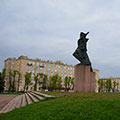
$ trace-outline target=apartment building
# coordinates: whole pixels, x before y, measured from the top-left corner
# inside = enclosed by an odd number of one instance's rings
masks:
[[[120,78],[115,78],[111,77],[109,78],[101,78],[99,79],[99,83],[97,83],[98,88],[99,92],[108,92],[108,87],[110,87],[112,93],[113,91],[116,92],[114,91],[120,92]],[[109,82],[110,80],[110,84]]]
[[[21,56],[16,59],[17,58],[9,58],[4,61],[6,70],[5,85],[5,90],[8,90],[9,88],[10,82],[9,82],[11,78],[10,77],[10,73],[8,73],[12,70],[15,70],[20,72],[21,74],[19,85],[19,91],[25,90],[24,89],[25,81],[25,77],[24,77],[26,73],[26,72],[31,73],[32,73],[31,76],[31,83],[34,83],[34,74],[41,73],[45,74],[49,77],[56,74],[60,74],[58,75],[61,76],[62,80],[62,85],[64,88],[64,78],[67,76],[74,77],[74,66],[72,65],[63,64],[61,61],[51,62],[53,61],[43,61],[39,59],[30,59],[26,56]],[[33,90],[33,85],[35,84],[31,84],[29,87],[29,90]],[[18,75],[16,75],[16,82],[17,84],[18,76]],[[18,86],[16,83],[16,88],[18,91]]]
[[[95,92],[98,92],[98,88],[99,88],[98,84],[99,78],[99,70],[97,69],[93,69],[93,72],[95,72]]]

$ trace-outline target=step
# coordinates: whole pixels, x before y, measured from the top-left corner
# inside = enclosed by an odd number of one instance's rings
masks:
[[[12,104],[11,100],[7,105],[0,110],[0,113],[4,113],[4,112],[10,105],[11,104]]]
[[[15,102],[16,98],[16,97],[10,101],[0,112],[0,113],[4,113],[8,111],[10,108],[11,110],[11,108]]]
[[[35,94],[38,94],[44,97],[53,98],[55,98],[55,96],[53,96],[45,94],[38,92],[34,91]]]
[[[28,105],[27,104],[26,98],[24,93],[22,96],[22,100],[21,107]]]
[[[27,100],[27,104],[29,104],[33,103],[31,99],[27,94],[26,92],[25,95]]]
[[[43,100],[45,97],[50,98],[56,98],[53,96],[49,95],[34,91],[33,92],[27,93],[26,93],[22,95],[17,96],[10,101],[1,111],[0,109],[0,113],[5,113],[10,111],[16,108],[22,107],[28,105],[26,104],[30,104],[34,102],[32,101],[37,102],[40,100]]]
[[[31,92],[32,95],[36,97],[40,100],[43,100],[45,98],[40,96],[41,95],[36,94],[33,92]]]
[[[8,105],[7,109],[4,110],[4,113],[8,112],[14,109],[15,109],[16,103],[17,105],[18,99],[20,97],[17,97],[11,101],[9,107]]]
[[[6,111],[8,112],[16,108],[16,106],[19,100],[19,96],[15,98],[13,105],[11,105],[11,107]]]
[[[32,102],[38,102],[39,100],[30,93],[32,92],[28,93],[27,93],[29,97],[34,101]]]
[[[22,107],[21,106],[22,100],[22,96],[24,95],[20,95],[17,97],[19,97],[18,101],[15,107],[18,108]]]

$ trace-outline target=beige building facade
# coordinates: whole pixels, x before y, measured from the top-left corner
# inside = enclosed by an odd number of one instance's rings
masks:
[[[95,69],[93,69],[93,72],[95,72],[95,92],[98,92],[98,87],[99,75],[99,70]]]
[[[17,58],[9,58],[4,61],[4,66],[6,69],[5,85],[5,89],[6,91],[9,90],[10,82],[10,73],[8,73],[12,70],[13,71],[15,70],[20,72],[21,74],[19,85],[19,88],[18,85],[18,77],[17,73],[15,78],[16,82],[16,90],[18,91],[22,91],[24,90],[25,82],[25,77],[24,77],[26,73],[26,72],[31,73],[31,84],[29,85],[29,89],[27,90],[33,90],[34,88],[34,82],[35,84],[34,78],[34,74],[41,73],[45,74],[49,77],[48,78],[53,75],[58,74],[59,74],[60,77],[61,75],[62,81],[62,87],[64,87],[64,79],[66,76],[70,76],[70,77],[74,78],[74,66],[72,65],[63,64],[61,61],[51,62],[53,61],[43,61],[39,59],[30,59],[26,56],[21,56],[16,59]],[[99,70],[95,69],[92,71],[95,72],[96,87],[95,91],[98,92],[98,86],[99,74]],[[40,87],[39,85],[38,87]]]
[[[111,92],[113,92],[113,90],[119,92],[120,92],[120,78],[115,78],[109,77],[111,78],[101,78],[99,79],[99,83],[96,83],[99,85],[97,85],[99,90],[100,88],[102,92],[107,92],[107,90],[105,84],[106,82],[111,81]],[[100,83],[101,81],[103,85],[102,84],[102,89]]]
[[[26,56],[20,56],[18,59],[14,58],[9,58],[4,61],[6,70],[5,85],[5,90],[8,90],[9,88],[10,74],[10,70],[15,70],[20,72],[21,74],[20,80],[19,84],[19,91],[23,91],[24,89],[25,81],[25,77],[24,77],[26,73],[26,72],[31,73],[31,83],[33,83],[33,84],[30,85],[29,90],[33,90],[34,81],[34,74],[41,73],[45,74],[49,77],[48,78],[53,75],[58,74],[59,74],[60,77],[61,75],[62,81],[62,85],[64,88],[64,78],[67,76],[74,77],[74,67],[75,66],[71,65],[64,64],[60,61],[53,62],[49,61],[43,61],[39,59],[30,59]],[[18,84],[17,86],[18,75],[16,75],[16,88],[17,90]]]

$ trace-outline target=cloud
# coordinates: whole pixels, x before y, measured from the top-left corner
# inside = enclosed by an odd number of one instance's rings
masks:
[[[61,60],[65,63],[70,64],[78,64],[78,62],[72,55],[77,46],[77,41],[79,38],[79,34],[81,31],[85,32],[89,31],[90,33],[88,36],[90,39],[88,43],[88,53],[93,64],[93,67],[100,70],[100,76],[105,77],[110,76],[110,74],[114,76],[119,76],[120,72],[119,71],[119,63],[120,59],[119,55],[120,47],[119,49],[120,41],[119,42],[120,34],[120,30],[119,32],[120,27],[119,23],[120,19],[119,10],[120,10],[119,6],[120,2],[119,0],[104,1],[104,0],[99,1],[93,0],[50,0],[22,0],[18,1],[14,0],[5,1],[5,0],[0,2],[0,43],[1,41],[0,48],[0,69],[4,68],[3,67],[3,62],[5,58],[12,57],[17,57],[21,55],[26,55],[32,58],[40,58],[44,60],[51,60],[55,61],[57,60]],[[108,73],[108,68],[110,69]]]

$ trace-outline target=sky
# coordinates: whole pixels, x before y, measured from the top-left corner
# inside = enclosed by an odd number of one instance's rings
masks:
[[[90,32],[88,36],[89,40],[87,44],[88,50],[87,52],[89,56],[92,63],[92,67],[99,70],[99,78],[108,77],[120,77],[120,6],[120,0],[61,0],[0,0],[0,72],[4,66],[4,60],[10,57],[15,57],[17,58],[22,55],[27,56],[30,58],[34,59],[38,58],[44,60],[50,60],[55,61],[59,60],[65,63],[75,65],[80,62],[72,56],[73,53],[77,47],[77,41],[79,37],[80,32]]]

